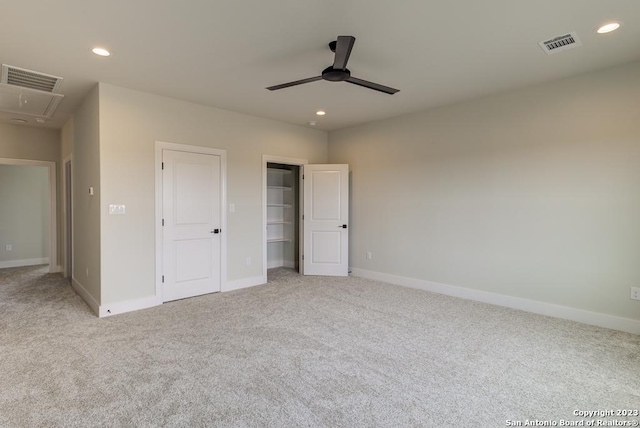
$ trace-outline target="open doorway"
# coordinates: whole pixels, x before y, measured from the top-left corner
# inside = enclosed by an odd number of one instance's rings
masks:
[[[56,169],[55,162],[0,158],[1,178],[0,198],[3,200],[0,218],[0,268],[49,264],[49,272],[58,272],[57,255],[56,184]]]
[[[274,163],[267,163],[267,203],[266,207],[267,215],[267,268],[285,267],[299,271],[299,223],[298,219],[300,214],[299,179],[300,167],[296,165],[290,165]]]
[[[302,273],[301,253],[303,237],[301,231],[302,202],[301,175],[302,167],[308,160],[263,155],[263,212],[264,232],[263,269],[264,281],[267,282],[267,269],[286,268]]]

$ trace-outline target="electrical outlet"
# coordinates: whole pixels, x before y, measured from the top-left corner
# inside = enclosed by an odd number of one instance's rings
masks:
[[[366,254],[366,259],[368,260],[372,260],[372,253],[371,251],[367,251]]]
[[[640,287],[631,287],[631,293],[630,298],[634,300],[640,300]]]
[[[13,249],[12,244],[8,244],[5,246],[5,250],[8,251],[12,251]]]
[[[246,260],[246,266],[250,266],[252,262],[252,261],[251,257],[247,257]]]

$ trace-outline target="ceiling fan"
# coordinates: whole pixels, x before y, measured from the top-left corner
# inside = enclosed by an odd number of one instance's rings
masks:
[[[335,53],[335,57],[333,65],[326,68],[320,76],[313,77],[273,86],[265,88],[272,91],[321,80],[325,80],[335,82],[343,81],[393,95],[400,90],[375,83],[356,78],[351,76],[351,72],[346,67],[350,55],[355,42],[355,37],[351,36],[338,36],[336,41],[329,43],[330,50]]]

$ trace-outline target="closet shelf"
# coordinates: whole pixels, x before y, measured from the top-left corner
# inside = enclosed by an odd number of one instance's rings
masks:
[[[299,208],[298,193],[300,187],[299,183],[298,168],[293,171],[292,166],[282,165],[282,169],[275,167],[276,165],[270,163],[267,168],[265,188],[266,203],[266,234],[265,238],[267,249],[267,268],[282,266],[295,266],[297,261],[295,255],[297,251],[293,251],[298,244],[298,237],[296,229]]]
[[[292,172],[291,170],[274,168],[267,168],[267,172],[272,173],[291,174]]]

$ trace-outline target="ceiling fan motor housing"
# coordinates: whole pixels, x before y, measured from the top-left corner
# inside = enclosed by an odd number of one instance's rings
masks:
[[[322,79],[335,82],[344,81],[350,78],[351,74],[348,69],[340,70],[342,69],[336,69],[331,66],[322,71]]]

